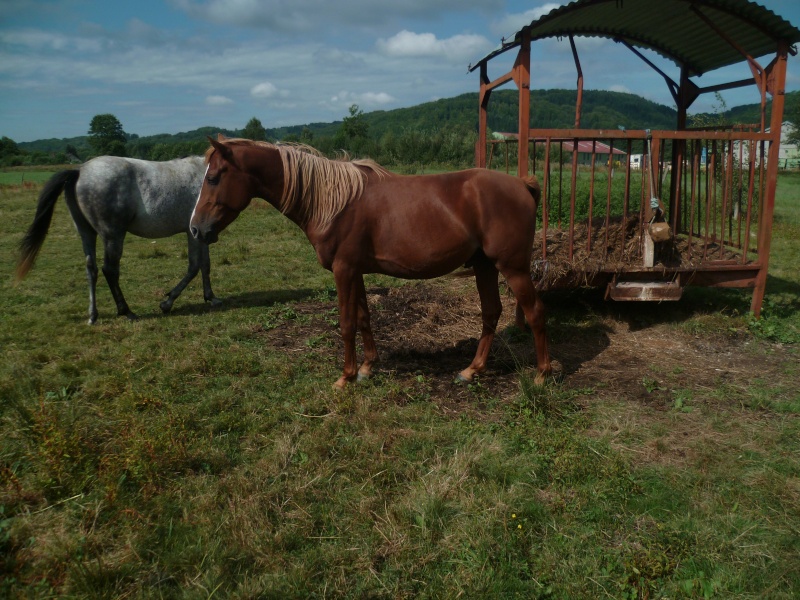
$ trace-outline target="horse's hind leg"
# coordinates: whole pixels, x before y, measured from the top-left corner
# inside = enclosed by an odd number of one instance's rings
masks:
[[[97,233],[85,218],[74,200],[74,197],[70,194],[65,194],[65,199],[69,210],[81,239],[82,247],[85,259],[86,274],[89,290],[88,324],[92,325],[96,323],[98,316],[96,297],[96,287],[98,275],[98,269],[96,259],[96,249]]]
[[[507,272],[503,273],[517,300],[518,306],[518,311],[521,309],[527,322],[530,326],[533,334],[537,358],[537,372],[536,383],[543,383],[545,376],[550,374],[552,370],[545,327],[545,312],[543,303],[537,294],[530,275],[526,270],[518,272]]]
[[[104,239],[104,261],[102,269],[117,307],[117,312],[118,316],[124,316],[132,320],[137,318],[135,314],[131,311],[124,297],[119,284],[120,264],[123,248],[124,235],[120,237],[112,239]]]
[[[458,379],[462,381],[471,381],[474,375],[485,370],[489,352],[495,334],[498,321],[502,312],[502,305],[499,291],[498,278],[498,269],[488,260],[484,258],[475,262],[474,268],[481,306],[482,320],[482,331],[476,354],[470,366],[459,373]]]
[[[365,356],[364,361],[360,367],[357,376],[358,380],[362,380],[370,377],[372,372],[372,367],[378,358],[377,348],[371,328],[368,304],[363,278],[363,276],[357,278],[356,284],[358,287],[358,328],[361,333]]]
[[[96,262],[96,233],[92,231],[90,232],[81,232],[82,244],[85,257],[87,281],[89,286],[89,306],[88,311],[89,315],[88,324],[92,325],[96,323],[98,316],[96,297],[96,286],[98,275],[98,270]]]

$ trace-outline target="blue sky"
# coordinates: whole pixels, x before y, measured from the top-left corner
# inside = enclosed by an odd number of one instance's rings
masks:
[[[187,131],[203,126],[240,129],[254,116],[266,127],[333,121],[346,116],[351,103],[366,111],[404,107],[478,90],[477,73],[467,74],[467,65],[486,54],[521,27],[559,4],[532,1],[506,0],[139,0],[121,2],[106,0],[0,0],[0,134],[18,142],[85,135],[94,114],[116,114],[127,132],[142,135]],[[629,91],[669,106],[674,105],[662,78],[624,48],[608,40],[585,39],[578,44],[587,89]],[[574,89],[576,76],[568,42],[549,40],[534,44],[534,87]],[[765,0],[760,3],[800,27],[800,0]],[[705,75],[701,85],[749,77],[749,70],[743,65],[726,72]],[[723,93],[727,106],[759,101],[754,87]],[[787,91],[800,90],[800,58],[790,57]],[[716,99],[710,94],[693,104],[692,111],[711,110]],[[674,64],[653,55],[653,60],[677,81],[678,72]],[[495,77],[504,66],[493,60]]]

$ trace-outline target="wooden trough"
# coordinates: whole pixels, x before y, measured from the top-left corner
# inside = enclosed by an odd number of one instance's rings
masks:
[[[480,73],[479,139],[476,148],[476,165],[489,168],[496,143],[516,145],[518,175],[537,174],[542,185],[542,222],[532,274],[542,289],[585,285],[605,287],[607,298],[618,300],[678,300],[685,285],[753,288],[751,309],[758,317],[764,296],[770,249],[788,54],[795,55],[800,30],[762,6],[746,0],[662,0],[655,12],[651,0],[576,0],[532,22],[469,69]],[[583,75],[573,37],[577,35],[609,38],[627,47],[664,78],[677,107],[677,122],[674,131],[581,129]],[[549,37],[569,39],[577,71],[575,126],[570,129],[535,128],[530,122],[532,42]],[[720,125],[703,129],[687,127],[687,110],[700,95],[745,86],[755,86],[761,98],[760,122],[748,125]],[[488,110],[492,91],[512,81],[519,91],[519,131],[500,140],[488,139]],[[698,87],[691,78],[736,63],[746,63],[753,77],[707,87]],[[511,49],[518,53],[512,70],[494,79],[488,78],[488,62]],[[673,61],[681,71],[677,83],[639,51],[650,49]],[[608,148],[643,157],[635,166]],[[765,68],[755,59],[773,57]]]

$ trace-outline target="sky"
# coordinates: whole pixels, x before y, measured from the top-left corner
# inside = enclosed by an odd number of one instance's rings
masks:
[[[205,126],[240,130],[255,116],[266,128],[341,120],[354,103],[365,112],[406,107],[478,90],[478,74],[466,69],[528,23],[560,5],[552,2],[507,0],[0,0],[0,134],[18,142],[86,135],[93,115],[114,113],[127,133],[143,136],[188,131]],[[675,106],[663,79],[628,50],[610,40],[576,38],[586,88],[630,92],[668,106]],[[568,41],[551,39],[533,43],[534,87],[575,89],[576,73]],[[760,3],[800,28],[800,0],[764,0]],[[751,76],[745,64],[704,75],[702,86]],[[727,107],[759,102],[755,86],[722,93]],[[800,57],[789,57],[787,91],[800,90]],[[680,73],[674,64],[650,52],[647,56],[677,82]],[[717,103],[712,93],[696,101],[690,112],[712,111]],[[490,63],[491,78],[510,68],[501,61],[515,57],[515,50]]]

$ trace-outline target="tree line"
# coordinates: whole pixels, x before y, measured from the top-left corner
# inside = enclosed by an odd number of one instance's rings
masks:
[[[99,155],[108,154],[159,161],[204,153],[208,146],[207,136],[215,136],[219,131],[229,136],[260,140],[304,143],[331,157],[347,154],[354,157],[369,157],[386,166],[410,172],[425,167],[462,168],[474,165],[474,152],[477,139],[477,94],[469,93],[408,108],[365,113],[354,103],[341,121],[271,129],[265,128],[255,116],[241,130],[226,130],[207,126],[187,133],[143,137],[125,132],[122,124],[114,114],[96,115],[90,122],[87,136],[70,140],[47,140],[25,144],[26,150],[7,137],[0,138],[0,166],[77,163]],[[584,93],[580,127],[602,129],[671,129],[676,125],[676,111],[632,94],[589,90]],[[575,90],[531,90],[531,123],[544,128],[572,128],[575,123]],[[513,90],[500,90],[492,94],[489,110],[489,129],[498,132],[516,132],[518,119],[517,93]],[[706,122],[753,122],[759,105],[748,105],[728,110],[724,103],[715,115],[696,115],[695,124]],[[786,94],[785,119],[800,124],[800,91]],[[794,138],[798,137],[799,128],[795,128]]]
[[[284,133],[280,139],[275,139],[255,116],[241,130],[223,131],[229,137],[241,137],[261,141],[301,143],[313,147],[326,156],[369,157],[388,167],[432,165],[453,168],[469,167],[474,163],[474,148],[478,133],[459,126],[443,126],[427,130],[419,129],[389,130],[376,138],[372,133],[366,115],[357,105],[353,105],[332,135],[318,135],[310,127],[303,127],[299,133]],[[203,154],[209,146],[206,135],[215,136],[219,129],[204,128],[195,132],[195,139],[176,142],[156,142],[151,139],[125,133],[122,123],[112,114],[95,115],[91,122],[85,146],[67,144],[61,152],[25,151],[7,137],[0,138],[0,166],[13,166],[59,164],[83,162],[95,156],[106,155],[121,156],[158,161]]]

